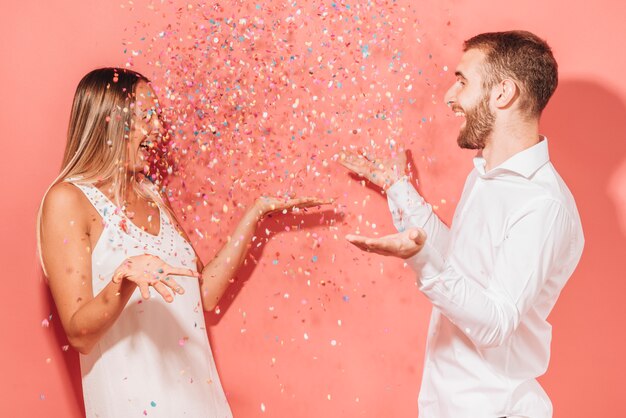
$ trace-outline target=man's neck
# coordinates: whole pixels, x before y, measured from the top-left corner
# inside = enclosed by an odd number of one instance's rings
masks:
[[[535,119],[527,121],[517,120],[513,121],[505,121],[495,125],[492,133],[489,138],[485,147],[482,151],[482,155],[486,162],[485,170],[488,171],[498,166],[516,154],[536,144],[540,141],[539,130],[539,120]]]

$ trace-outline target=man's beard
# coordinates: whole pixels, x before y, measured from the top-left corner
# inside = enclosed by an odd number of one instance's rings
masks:
[[[460,131],[457,140],[458,145],[462,148],[467,149],[484,149],[487,139],[492,132],[495,120],[495,115],[489,110],[489,96],[485,95],[476,106],[465,113],[466,124]]]

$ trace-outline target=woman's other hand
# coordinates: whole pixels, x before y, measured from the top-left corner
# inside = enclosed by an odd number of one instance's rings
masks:
[[[199,278],[200,274],[191,269],[174,267],[166,263],[158,257],[153,255],[145,254],[142,255],[130,257],[123,262],[116,270],[111,281],[118,283],[125,279],[134,283],[139,287],[142,297],[147,300],[150,296],[149,287],[153,287],[163,298],[167,302],[173,302],[173,292],[183,295],[184,289],[170,276],[186,276]]]

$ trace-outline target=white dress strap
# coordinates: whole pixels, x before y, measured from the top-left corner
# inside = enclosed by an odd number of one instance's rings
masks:
[[[95,186],[91,184],[74,182],[70,180],[65,181],[72,184],[82,191],[87,198],[102,218],[105,221],[109,220],[113,214],[118,212],[119,210],[107,196]]]

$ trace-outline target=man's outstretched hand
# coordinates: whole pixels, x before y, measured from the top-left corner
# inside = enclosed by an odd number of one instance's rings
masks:
[[[355,174],[366,179],[384,190],[390,187],[401,178],[405,175],[406,166],[407,162],[406,157],[406,153],[403,149],[393,154],[392,158],[382,159],[377,159],[373,156],[371,156],[364,152],[358,153],[353,153],[347,152],[342,154],[337,162]]]
[[[416,228],[412,228],[403,232],[376,238],[372,238],[349,234],[345,236],[348,241],[362,250],[388,256],[393,256],[405,259],[409,258],[418,253],[423,247],[426,241],[426,234],[424,230]]]

